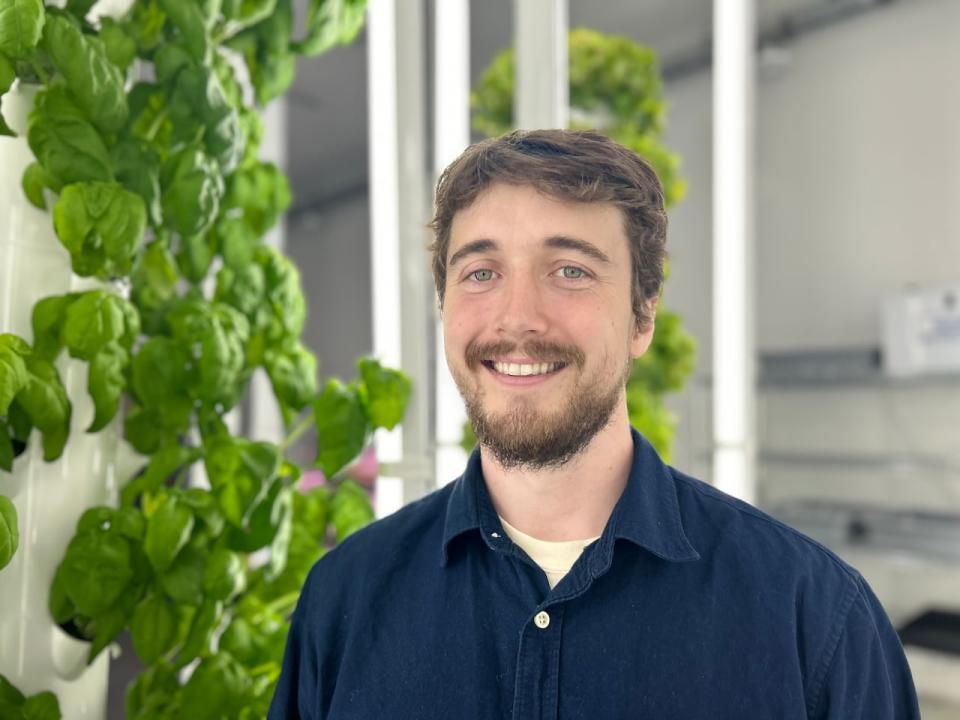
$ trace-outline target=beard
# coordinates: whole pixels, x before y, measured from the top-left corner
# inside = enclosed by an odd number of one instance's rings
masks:
[[[515,397],[509,408],[501,412],[491,412],[485,407],[483,389],[473,376],[450,367],[452,374],[465,403],[467,414],[479,443],[494,456],[504,469],[524,468],[534,470],[561,467],[583,451],[594,437],[607,426],[623,395],[633,361],[627,353],[621,373],[608,373],[607,363],[590,377],[584,377],[585,354],[579,348],[538,341],[523,344],[505,343],[469,344],[466,349],[467,368],[474,373],[484,372],[483,363],[487,358],[516,354],[531,358],[532,362],[558,362],[566,365],[560,372],[576,370],[580,373],[579,379],[559,407],[551,411],[541,410],[531,398]]]

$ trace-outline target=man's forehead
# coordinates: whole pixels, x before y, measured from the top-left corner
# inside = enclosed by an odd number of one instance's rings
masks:
[[[470,204],[457,211],[452,219],[447,253],[448,264],[452,265],[467,254],[496,252],[510,248],[513,225],[520,222],[539,248],[578,251],[601,262],[611,262],[610,254],[617,252],[615,245],[626,243],[624,216],[621,209],[612,203],[602,201],[584,202],[553,196],[532,185],[517,185],[496,182],[480,191]]]

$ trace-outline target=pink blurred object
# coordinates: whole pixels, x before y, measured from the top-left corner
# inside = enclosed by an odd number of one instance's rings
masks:
[[[323,472],[318,469],[312,469],[304,472],[301,476],[299,484],[299,490],[302,492],[306,492],[314,487],[326,484],[326,478]]]
[[[378,474],[379,467],[375,448],[371,445],[364,450],[356,461],[346,468],[345,474],[349,477],[365,487],[370,488],[374,486],[376,478]]]

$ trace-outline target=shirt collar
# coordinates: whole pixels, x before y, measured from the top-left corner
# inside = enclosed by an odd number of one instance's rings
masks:
[[[682,525],[674,481],[670,471],[647,440],[631,427],[634,449],[634,459],[625,489],[613,511],[600,541],[606,548],[605,556],[612,552],[613,539],[623,539],[629,541],[668,561],[696,560],[700,557],[687,538]],[[454,484],[447,504],[440,564],[447,564],[449,545],[454,538],[471,530],[479,529],[488,545],[493,534],[502,530],[483,479],[478,445],[470,456],[464,473]]]

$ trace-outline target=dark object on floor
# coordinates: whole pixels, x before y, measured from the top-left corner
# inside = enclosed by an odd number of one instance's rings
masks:
[[[904,646],[911,645],[957,655],[960,655],[960,613],[940,610],[930,610],[921,614],[898,629],[898,633]]]

